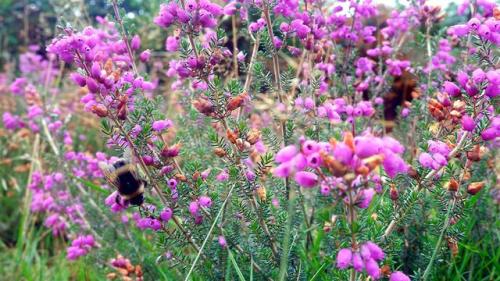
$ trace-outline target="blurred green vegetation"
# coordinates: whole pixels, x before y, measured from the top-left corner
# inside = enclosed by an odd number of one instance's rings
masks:
[[[25,52],[30,45],[38,45],[43,54],[46,45],[50,43],[52,38],[60,32],[60,27],[69,26],[79,29],[85,26],[95,24],[95,17],[100,16],[113,15],[109,0],[0,0],[0,72],[5,64],[16,60],[19,54]],[[124,15],[124,20],[128,34],[141,34],[143,49],[148,48],[154,50],[162,49],[164,39],[158,28],[151,24],[153,18],[159,8],[160,3],[165,2],[160,0],[124,0],[119,2]]]

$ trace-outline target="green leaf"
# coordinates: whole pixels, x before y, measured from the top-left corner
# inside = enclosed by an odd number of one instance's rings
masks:
[[[237,264],[235,259],[234,258],[230,249],[229,248],[227,249],[229,257],[234,268],[238,275],[238,276],[241,281],[245,281],[245,279],[240,269]]]
[[[102,187],[91,182],[80,178],[75,177],[76,180],[80,182],[87,187],[91,189],[107,196],[108,195],[111,193],[110,191],[103,188]]]

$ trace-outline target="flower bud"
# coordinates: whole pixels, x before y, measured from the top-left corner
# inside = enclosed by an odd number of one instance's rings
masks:
[[[471,182],[467,188],[467,192],[472,195],[474,195],[476,194],[484,187],[485,183],[483,182],[473,182],[472,184]]]
[[[253,145],[259,141],[261,137],[261,133],[260,131],[256,129],[253,129],[249,132],[248,132],[246,140],[252,145]]]
[[[150,155],[146,155],[142,157],[142,159],[144,163],[146,166],[150,166],[154,164],[154,160],[153,157],[149,156]]]
[[[226,135],[228,139],[231,143],[235,144],[238,138],[238,131],[236,131],[234,132],[229,129],[226,131]]]
[[[234,97],[231,97],[228,101],[226,105],[226,110],[228,111],[232,111],[240,107],[244,104],[245,100],[248,96],[246,93],[243,93],[239,95]]]
[[[108,111],[106,107],[102,104],[96,104],[91,107],[91,111],[98,116],[103,118],[107,116],[108,116]]]
[[[473,131],[475,127],[475,123],[473,119],[468,115],[463,115],[461,119],[462,128],[466,131],[472,132]]]
[[[255,189],[257,190],[255,190],[258,197],[261,201],[266,201],[267,195],[266,188],[264,186],[260,186]]]
[[[192,104],[196,109],[199,112],[207,116],[208,116],[212,115],[215,111],[215,108],[213,104],[208,100],[203,98],[200,98],[193,101]]]
[[[219,157],[223,157],[227,154],[225,150],[222,148],[218,147],[214,149],[214,153]]]
[[[451,192],[455,192],[457,191],[459,187],[459,183],[454,179],[452,178],[447,184],[446,182],[446,188],[449,189],[447,190]]]
[[[390,196],[391,200],[396,201],[399,197],[399,193],[397,189],[396,189],[394,185],[392,185],[390,189]]]

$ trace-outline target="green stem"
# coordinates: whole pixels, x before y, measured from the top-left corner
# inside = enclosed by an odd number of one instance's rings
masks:
[[[278,280],[284,280],[287,272],[288,258],[290,239],[291,226],[293,218],[294,210],[295,198],[295,193],[292,187],[289,192],[288,201],[288,206],[287,210],[288,214],[287,217],[287,221],[283,243],[282,249],[283,255],[282,253],[280,264],[280,271]]]
[[[425,270],[422,279],[424,281],[426,281],[431,271],[433,263],[436,257],[442,242],[445,232],[449,226],[450,216],[452,212],[455,203],[455,199],[454,198],[450,205],[449,203],[444,225],[442,229],[439,237],[434,249],[433,253]]]
[[[201,246],[196,257],[192,264],[190,269],[184,280],[187,281],[192,273],[201,255],[206,244],[210,237],[212,232],[220,217],[228,200],[230,197],[235,185],[233,185],[229,191],[227,196],[218,212],[218,213],[211,226]]]

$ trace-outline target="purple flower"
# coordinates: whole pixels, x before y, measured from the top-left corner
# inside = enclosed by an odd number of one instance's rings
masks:
[[[365,259],[365,267],[367,274],[376,280],[380,278],[381,275],[379,266],[375,260],[371,258],[367,258],[369,259]]]
[[[499,128],[492,127],[485,129],[481,134],[481,136],[484,141],[488,141],[492,140],[496,138],[500,135],[500,132]]]
[[[141,40],[139,36],[138,35],[134,35],[132,39],[131,40],[131,44],[130,46],[132,50],[137,50],[139,49],[141,44]]]
[[[372,258],[377,261],[380,261],[384,259],[385,257],[385,255],[382,249],[376,244],[370,241],[368,241],[363,245],[367,247],[371,254],[371,258]]]
[[[335,147],[333,152],[333,156],[338,160],[345,165],[347,165],[352,161],[353,153],[353,152],[350,147],[343,143],[338,143]]]
[[[407,172],[408,168],[406,164],[402,158],[398,155],[394,153],[390,152],[386,152],[385,155],[383,162],[383,166],[385,171],[390,178],[393,178],[398,174]]]
[[[152,129],[157,132],[161,132],[171,127],[172,125],[172,121],[167,119],[166,120],[162,120],[154,121],[152,125]]]
[[[198,201],[199,205],[205,208],[210,208],[212,205],[212,201],[210,197],[206,196],[200,196],[198,199]]]
[[[455,83],[447,81],[446,80],[443,84],[444,92],[445,92],[451,96],[453,97],[457,97],[460,96],[460,89]]]
[[[173,36],[168,36],[165,42],[165,49],[170,52],[174,52],[178,50],[180,45],[180,41],[179,37]]]
[[[283,148],[276,154],[275,159],[276,162],[281,163],[287,162],[291,160],[297,153],[298,152],[296,147],[294,146],[296,145],[290,145]]]
[[[351,249],[345,248],[344,248],[340,250],[337,255],[336,262],[337,268],[341,269],[345,269],[349,267],[351,264],[352,257],[352,253]]]
[[[151,55],[151,51],[149,49],[144,51],[139,55],[140,60],[145,63],[149,61]]]
[[[421,153],[419,157],[419,161],[422,166],[426,168],[432,168],[432,164],[434,160],[433,160],[432,156],[428,153]]]
[[[301,186],[305,188],[311,188],[315,186],[318,182],[318,176],[312,172],[300,171],[295,174],[295,181]]]
[[[192,216],[198,216],[199,214],[199,203],[197,201],[193,201],[189,204],[189,208],[188,209]]]
[[[390,276],[390,277],[389,281],[411,281],[409,277],[402,272],[400,271],[394,271]]]
[[[173,214],[173,213],[172,209],[167,207],[168,208],[166,208],[161,212],[160,213],[160,219],[165,222],[168,222],[171,218]]]
[[[224,236],[220,235],[218,238],[218,242],[221,247],[224,248],[227,246],[227,242]]]
[[[273,169],[273,175],[277,177],[285,178],[289,176],[294,170],[292,164],[287,162],[287,163],[280,164],[280,165]]]
[[[380,142],[373,138],[369,137],[356,137],[355,140],[355,152],[358,157],[363,158],[367,158],[374,155],[379,153],[380,151],[381,146]]]
[[[369,189],[364,189],[359,193],[360,195],[360,200],[362,200],[358,203],[358,207],[362,208],[363,209],[367,208],[370,204],[372,200],[375,193],[375,190],[372,188],[367,188]]]
[[[462,128],[466,131],[472,132],[473,131],[475,127],[475,123],[473,119],[468,115],[463,115],[461,120]]]
[[[352,262],[353,268],[358,272],[362,272],[362,271],[364,267],[364,263],[361,256],[358,252],[355,252],[353,255]]]
[[[223,182],[228,180],[229,179],[229,175],[226,170],[222,170],[216,177],[216,180],[220,182]]]

